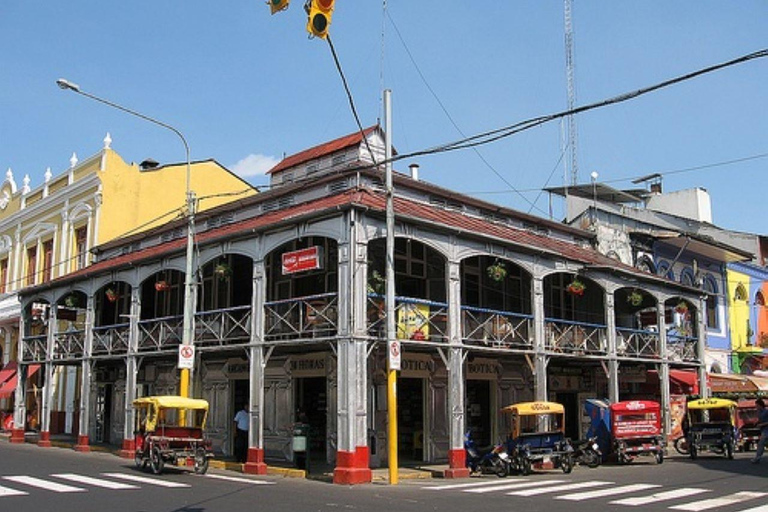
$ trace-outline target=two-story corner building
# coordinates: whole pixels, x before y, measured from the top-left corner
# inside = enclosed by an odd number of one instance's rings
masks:
[[[448,476],[466,475],[463,434],[470,427],[481,444],[504,435],[498,409],[518,401],[550,399],[566,404],[568,436],[580,436],[582,401],[589,397],[636,398],[653,379],[660,399],[668,403],[670,369],[694,370],[704,382],[705,309],[699,290],[616,261],[593,249],[593,233],[494,205],[396,172],[395,177],[395,321],[403,352],[397,387],[399,461],[449,461]],[[247,472],[265,473],[267,460],[293,460],[291,437],[294,424],[301,419],[310,423],[309,457],[335,464],[334,480],[343,484],[371,480],[371,468],[387,461],[385,301],[384,287],[386,239],[384,175],[373,163],[382,160],[384,143],[382,129],[373,127],[287,157],[270,172],[273,187],[268,192],[200,213],[196,236],[193,394],[210,402],[208,433],[218,453],[233,452],[232,419],[237,407],[246,402],[250,416]],[[79,434],[83,440],[105,434],[129,454],[134,446],[134,414],[129,405],[139,393],[174,394],[179,390],[178,356],[182,324],[185,223],[177,221],[99,246],[91,266],[22,293],[21,367],[79,365],[82,370]],[[77,296],[85,322],[72,333],[59,318],[69,296]],[[40,304],[50,305],[47,323],[35,319]],[[16,414],[23,417],[24,401],[18,402]],[[19,381],[18,393],[25,393],[25,381]]]
[[[0,408],[7,413],[12,410],[17,379],[16,358],[21,309],[17,292],[27,287],[39,286],[85,268],[91,263],[91,249],[110,240],[159,225],[186,214],[186,164],[160,165],[150,159],[139,165],[126,163],[110,146],[111,140],[108,134],[102,150],[81,162],[73,155],[67,171],[55,176],[48,169],[43,185],[31,189],[29,177],[25,176],[19,188],[11,169],[6,173],[5,180],[0,186],[0,307],[0,344],[5,369],[0,374]],[[30,424],[41,423],[45,441],[50,433],[77,433],[79,412],[78,366],[60,365],[52,372],[35,374],[38,366],[27,366],[27,379],[34,378],[36,384],[51,383],[45,389],[57,391],[46,398],[31,385],[27,393],[16,398],[30,411]],[[197,195],[199,209],[207,209],[239,197],[246,197],[256,192],[250,185],[213,160],[191,163],[191,188]],[[85,319],[85,301],[73,294],[48,303],[34,303],[30,310],[34,314],[26,325],[34,330],[42,329],[50,322],[52,305],[61,306],[57,316],[61,326],[69,331],[82,330]],[[22,431],[26,417],[17,418],[17,429]]]
[[[755,236],[726,231],[713,225],[709,194],[701,188],[662,194],[660,176],[652,175],[651,189],[619,190],[600,183],[550,188],[549,192],[566,197],[566,223],[584,228],[596,234],[598,251],[619,261],[702,290],[706,295],[705,321],[707,337],[706,366],[710,372],[719,373],[732,371],[732,329],[728,270],[730,265],[749,262],[755,257]]]

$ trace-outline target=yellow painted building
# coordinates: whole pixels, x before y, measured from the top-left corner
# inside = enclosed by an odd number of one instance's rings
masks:
[[[3,367],[16,360],[20,311],[16,292],[24,287],[42,284],[89,265],[91,249],[116,238],[158,226],[186,214],[187,167],[185,162],[163,165],[150,161],[140,164],[128,163],[111,148],[111,139],[107,133],[102,150],[81,162],[73,154],[68,170],[54,177],[49,169],[45,174],[44,183],[33,189],[28,176],[23,177],[20,188],[10,168],[0,186],[0,361]],[[257,193],[252,186],[213,160],[191,162],[190,189],[195,192],[197,212]],[[69,411],[76,388],[70,376],[59,375],[59,383],[54,410]],[[0,412],[12,410],[10,387],[0,384]],[[67,418],[67,430],[71,429],[71,418]]]

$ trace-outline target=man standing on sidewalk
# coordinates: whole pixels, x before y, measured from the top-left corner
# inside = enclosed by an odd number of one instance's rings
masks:
[[[759,463],[763,454],[765,447],[768,442],[768,409],[766,409],[764,400],[761,398],[757,398],[756,403],[758,414],[758,427],[760,427],[760,437],[757,446],[755,457],[750,461],[755,464]]]
[[[234,452],[236,461],[242,463],[246,462],[247,455],[248,439],[249,415],[247,409],[247,404],[244,403],[240,409],[236,414],[234,418],[235,430],[235,435]]]

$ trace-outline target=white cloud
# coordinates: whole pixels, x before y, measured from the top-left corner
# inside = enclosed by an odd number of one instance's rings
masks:
[[[230,167],[233,172],[239,176],[244,178],[263,175],[269,170],[276,165],[280,161],[273,157],[260,154],[250,154]]]

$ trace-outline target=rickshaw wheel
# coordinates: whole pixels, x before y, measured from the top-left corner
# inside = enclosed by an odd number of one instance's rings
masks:
[[[675,440],[674,447],[681,455],[685,455],[689,454],[689,447],[687,439],[683,436]]]
[[[161,474],[164,467],[164,463],[159,447],[156,446],[152,448],[150,456],[150,462],[152,470],[154,474]]]
[[[656,452],[655,456],[657,464],[662,464],[664,460],[664,455],[663,451],[660,451]]]
[[[135,464],[138,469],[143,470],[147,467],[148,461],[144,458],[143,453],[142,451],[137,449],[135,452],[134,458]]]
[[[561,464],[561,468],[563,473],[568,474],[572,472],[573,468],[573,459],[570,453],[562,456]]]
[[[209,466],[209,461],[203,448],[199,448],[195,451],[194,458],[194,472],[201,475],[206,473]]]

